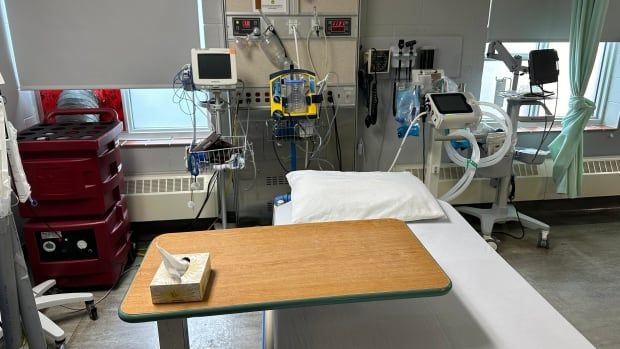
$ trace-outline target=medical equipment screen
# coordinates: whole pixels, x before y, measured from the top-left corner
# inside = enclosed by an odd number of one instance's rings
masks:
[[[450,93],[446,94],[436,94],[430,95],[438,111],[442,114],[455,114],[472,113],[473,111],[472,107],[468,104],[466,99],[464,95],[460,93]]]
[[[214,54],[198,54],[198,74],[200,79],[230,79],[232,75],[231,68],[231,59],[229,54]]]

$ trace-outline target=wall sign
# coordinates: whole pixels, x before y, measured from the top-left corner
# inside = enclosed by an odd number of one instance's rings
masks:
[[[262,11],[265,13],[288,13],[287,5],[288,1],[286,0],[263,0],[262,3]],[[255,6],[255,3],[254,6],[254,11],[258,11]]]

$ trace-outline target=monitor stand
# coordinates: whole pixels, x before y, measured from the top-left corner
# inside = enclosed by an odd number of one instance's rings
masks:
[[[505,175],[499,178],[496,197],[491,209],[484,209],[465,206],[455,207],[460,212],[479,218],[481,223],[481,233],[486,242],[497,251],[498,245],[498,240],[492,236],[493,226],[497,223],[503,223],[513,221],[520,222],[524,227],[537,230],[540,230],[537,246],[543,248],[550,248],[549,240],[550,226],[542,222],[517,211],[514,205],[509,203],[509,191],[512,174],[512,161],[508,161],[510,168],[505,171]],[[517,133],[518,121],[525,121],[519,115],[520,108],[524,105],[537,105],[541,101],[528,98],[509,98],[507,112],[511,119],[513,126],[513,137],[516,141]]]

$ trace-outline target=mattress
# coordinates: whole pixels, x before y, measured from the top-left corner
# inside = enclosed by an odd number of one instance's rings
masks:
[[[446,217],[438,220],[410,223],[410,228],[452,280],[453,287],[450,293],[440,297],[394,300],[275,310],[269,316],[274,345],[279,348],[506,348],[593,348],[592,344],[539,294],[528,282],[485,242],[451,205],[441,202]],[[274,225],[289,224],[291,217],[291,203],[274,208]]]

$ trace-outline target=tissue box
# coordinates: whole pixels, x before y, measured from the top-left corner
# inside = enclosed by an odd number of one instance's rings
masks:
[[[166,270],[163,261],[160,265],[150,285],[151,296],[153,304],[202,301],[204,297],[210,274],[210,258],[209,253],[202,253],[198,254],[175,255],[175,257],[182,258],[187,257],[190,261],[188,269],[179,282],[171,277]]]

